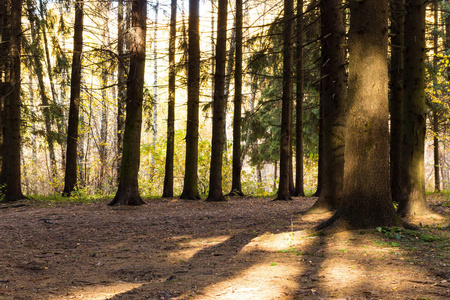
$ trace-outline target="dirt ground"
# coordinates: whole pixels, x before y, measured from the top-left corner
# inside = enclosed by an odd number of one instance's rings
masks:
[[[313,203],[316,198],[297,198],[292,201],[272,202],[268,199],[254,198],[231,198],[225,203],[207,203],[203,201],[148,200],[146,205],[139,207],[107,207],[107,200],[93,203],[49,203],[29,201],[0,206],[0,299],[258,299],[450,299],[450,230],[448,226],[450,210],[448,196],[429,196],[429,201],[434,210],[446,216],[443,220],[426,219],[414,221],[423,228],[418,232],[396,229],[355,231],[325,236],[299,237],[299,231],[316,225],[328,216],[301,216]]]

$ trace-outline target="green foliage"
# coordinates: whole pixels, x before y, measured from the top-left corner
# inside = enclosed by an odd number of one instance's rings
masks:
[[[400,228],[396,227],[377,227],[378,232],[382,233],[387,237],[391,239],[395,239],[400,240],[400,239],[415,240],[420,240],[418,241],[429,243],[442,241],[445,239],[441,236],[437,235],[427,232],[424,232],[405,229]],[[398,246],[398,243],[394,243]]]

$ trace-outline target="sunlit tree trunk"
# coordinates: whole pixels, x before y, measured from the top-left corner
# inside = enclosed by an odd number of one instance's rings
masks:
[[[289,171],[290,155],[292,155],[292,149],[288,149],[292,145],[290,141],[291,137],[292,117],[292,107],[291,103],[292,99],[292,81],[293,59],[293,24],[294,20],[293,15],[293,0],[284,0],[284,11],[283,44],[283,83],[282,106],[280,142],[280,175],[279,186],[276,200],[290,200],[289,177],[290,173]]]
[[[433,107],[433,136],[434,168],[435,192],[440,192],[440,167],[439,144],[439,113],[437,107]],[[434,52],[433,61],[433,68],[434,72],[433,81],[434,90],[438,90],[437,83],[438,54],[438,36],[439,38],[438,27],[439,23],[438,16],[439,6],[437,1],[434,1],[433,6],[434,21],[433,40],[433,48]]]
[[[67,139],[66,161],[65,178],[65,183],[63,195],[69,196],[75,189],[77,184],[77,156],[78,136],[79,114],[81,87],[81,62],[83,43],[83,0],[77,0],[75,4],[74,41],[74,45],[72,67],[70,101],[69,117]]]
[[[224,139],[223,130],[225,119],[225,101],[226,101],[224,92],[225,84],[226,43],[227,33],[227,10],[228,0],[218,0],[217,42],[216,51],[216,67],[214,85],[215,88],[213,106],[213,120],[212,141],[211,158],[210,173],[209,194],[206,201],[226,201],[222,189],[222,170],[223,148]]]
[[[321,54],[322,58],[322,99],[321,104],[323,116],[323,152],[322,189],[318,201],[309,209],[308,213],[322,213],[337,209],[342,202],[344,163],[345,133],[345,113],[344,108],[346,96],[345,50],[343,46],[345,42],[345,29],[343,21],[342,7],[342,0],[321,0],[320,4],[321,10],[321,24],[322,46]]]
[[[236,32],[236,48],[234,84],[235,88],[233,122],[233,131],[232,176],[232,185],[230,195],[243,196],[241,181],[241,165],[240,161],[241,157],[241,127],[242,93],[242,76],[243,50],[242,46],[243,36],[243,5],[242,0],[236,0],[236,24],[235,28]]]
[[[200,199],[198,188],[198,145],[199,123],[199,91],[200,71],[199,67],[200,63],[199,25],[199,0],[189,0],[189,20],[188,39],[189,43],[188,56],[188,101],[187,108],[186,141],[186,148],[185,171],[184,184],[183,191],[180,197],[182,199],[193,200]]]
[[[390,161],[391,191],[393,201],[399,201],[401,193],[401,140],[403,100],[404,95],[403,82],[404,48],[404,32],[405,10],[405,0],[391,0],[391,35],[390,86]]]
[[[350,0],[350,9],[351,13],[349,37],[349,80],[347,121],[346,126],[346,136],[343,202],[332,218],[323,224],[319,228],[333,225],[340,229],[372,228],[379,226],[392,226],[398,224],[391,198],[389,174],[389,140],[388,79],[387,45],[388,37],[388,0]]]
[[[166,155],[165,172],[163,192],[163,197],[173,197],[174,173],[174,159],[175,137],[175,103],[176,81],[175,64],[176,30],[177,4],[177,0],[171,0],[171,14],[170,25],[169,48],[169,80],[168,103],[167,135],[167,146]]]
[[[426,120],[425,87],[425,15],[426,6],[422,0],[406,0],[405,31],[404,80],[404,88],[402,142],[402,177],[401,181],[402,189],[401,197],[399,200],[398,215],[405,216],[423,215],[431,213],[425,198],[425,172],[424,163]]]
[[[130,66],[129,75],[127,81],[126,116],[120,177],[118,190],[114,198],[108,205],[140,205],[144,203],[139,194],[138,178],[140,159],[140,145],[142,118],[143,90],[144,84],[145,62],[146,30],[147,6],[147,0],[133,0],[132,5],[132,30],[130,48]]]

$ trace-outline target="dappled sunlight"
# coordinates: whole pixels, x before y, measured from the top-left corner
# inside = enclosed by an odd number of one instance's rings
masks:
[[[70,298],[71,299],[81,299],[98,300],[109,299],[115,296],[138,288],[144,285],[144,283],[130,283],[120,282],[115,284],[109,285],[95,285],[73,288],[64,295],[60,296],[49,297],[48,300],[61,300]]]
[[[303,270],[299,264],[287,264],[267,261],[250,267],[231,279],[212,284],[203,290],[203,294],[195,298],[198,299],[238,299],[242,300],[247,299],[273,299],[288,295],[291,291],[295,291],[298,287],[297,277]]]
[[[298,246],[309,245],[309,242],[314,240],[318,237],[301,237],[303,231],[294,231],[292,232],[286,232],[277,234],[267,233],[261,236],[256,237],[249,243],[241,249],[240,253],[248,253],[257,250],[261,251],[275,252],[279,251],[288,250],[293,247]]]
[[[177,244],[178,248],[182,248],[180,250],[171,252],[167,254],[169,261],[174,262],[186,261],[193,258],[198,252],[206,248],[213,247],[222,243],[228,240],[231,236],[219,236],[204,238],[199,238],[193,239],[187,236],[177,237],[172,238]]]

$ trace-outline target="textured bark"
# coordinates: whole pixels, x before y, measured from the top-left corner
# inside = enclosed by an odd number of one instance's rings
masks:
[[[315,204],[309,209],[308,213],[322,213],[337,209],[342,202],[344,163],[345,133],[345,115],[344,107],[346,96],[346,92],[345,49],[342,47],[345,42],[345,29],[343,21],[342,7],[342,0],[322,0],[320,3],[321,12],[322,58],[322,97],[323,127],[323,150],[322,189],[319,198]]]
[[[198,143],[199,121],[199,94],[200,68],[199,70],[200,60],[199,31],[199,0],[189,0],[189,21],[188,38],[189,44],[188,55],[189,59],[188,64],[188,94],[186,134],[186,148],[185,171],[184,184],[183,191],[180,197],[181,199],[192,200],[200,199],[198,188]]]
[[[1,96],[5,111],[4,134],[4,143],[8,150],[4,152],[3,166],[6,186],[6,191],[3,190],[4,197],[3,202],[15,201],[23,198],[21,187],[21,161],[20,157],[21,147],[21,95],[20,91],[21,87],[20,82],[21,71],[20,62],[22,31],[21,22],[22,0],[15,0],[13,1],[6,1],[5,8],[10,26],[10,32],[6,36],[6,42],[9,47],[7,48],[8,54],[6,58],[8,69],[2,70],[5,72],[4,76],[5,80]]]
[[[174,164],[175,130],[175,107],[176,77],[175,68],[176,26],[177,4],[177,0],[172,0],[171,3],[170,34],[169,41],[169,80],[168,103],[167,137],[167,142],[164,183],[163,192],[163,197],[173,197]]]
[[[241,119],[242,101],[242,70],[243,50],[242,46],[243,34],[242,30],[243,24],[243,9],[242,0],[236,0],[236,53],[234,85],[235,87],[234,103],[233,126],[232,173],[232,183],[230,195],[243,196],[241,181],[241,166],[240,162],[241,156],[241,125],[242,117]]]
[[[303,0],[297,0],[296,46],[295,50],[296,62],[296,122],[295,126],[296,142],[295,148],[296,150],[296,161],[295,192],[292,196],[305,196],[304,189],[303,164],[303,96],[304,85],[303,66],[303,4]]]
[[[210,173],[209,194],[206,201],[226,201],[222,189],[222,172],[223,150],[224,139],[223,130],[225,119],[225,90],[225,74],[226,52],[227,9],[228,1],[226,0],[218,0],[217,42],[216,49],[216,67],[214,84],[213,119],[212,141],[211,158]]]
[[[118,190],[114,198],[108,205],[140,205],[144,203],[139,194],[138,178],[140,159],[140,145],[142,118],[143,88],[144,86],[145,61],[146,31],[147,5],[147,0],[133,0],[132,5],[132,32],[130,48],[130,69],[127,84],[126,117],[122,159]]]
[[[350,5],[351,15],[349,37],[349,82],[346,136],[343,203],[332,218],[318,228],[332,224],[341,229],[370,228],[380,226],[392,226],[397,224],[397,219],[391,199],[389,175],[389,133],[387,43],[388,25],[388,0],[367,0],[363,1],[351,0]]]
[[[404,89],[402,143],[402,176],[401,180],[402,188],[401,198],[399,200],[398,215],[403,216],[425,215],[431,212],[425,198],[425,175],[424,162],[426,119],[425,87],[425,12],[426,6],[422,0],[406,0],[405,30],[404,79]]]
[[[289,177],[290,174],[289,169],[290,155],[292,155],[292,149],[289,149],[291,145],[292,111],[292,81],[293,59],[293,24],[294,20],[293,15],[293,0],[284,0],[284,16],[283,39],[283,83],[282,106],[280,141],[280,173],[279,186],[276,200],[290,200]]]
[[[401,193],[401,142],[403,101],[404,93],[403,83],[404,47],[404,32],[405,10],[405,0],[391,0],[391,54],[390,77],[390,158],[391,191],[393,201],[399,201]]]
[[[74,45],[72,65],[71,83],[70,102],[68,127],[67,140],[66,160],[65,177],[65,183],[63,195],[69,196],[75,189],[77,184],[77,157],[78,135],[79,115],[79,111],[81,88],[81,61],[83,42],[83,0],[78,0],[75,4],[74,40]]]

